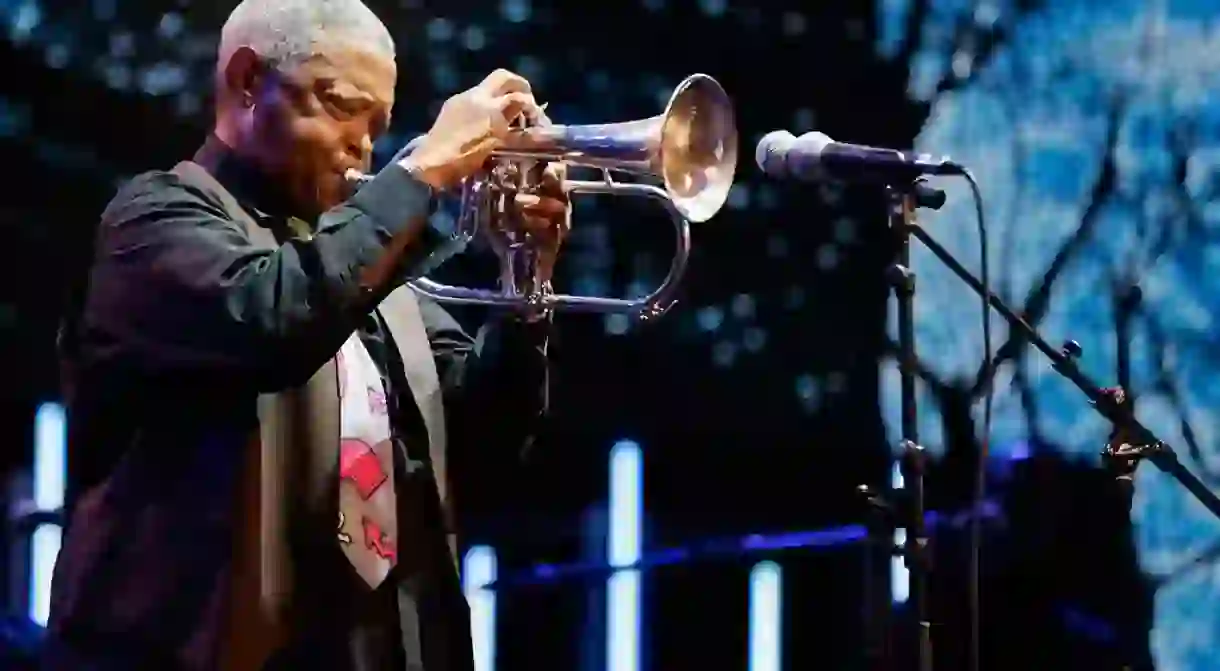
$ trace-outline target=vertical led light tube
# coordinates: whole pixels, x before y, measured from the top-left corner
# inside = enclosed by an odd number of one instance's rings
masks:
[[[764,561],[755,565],[751,571],[749,590],[749,632],[748,671],[780,671],[782,667],[782,573],[779,565],[771,561]]]
[[[487,587],[497,579],[497,557],[493,548],[485,546],[472,546],[464,556],[462,571],[463,591],[470,607],[472,644],[474,653],[475,671],[494,671],[496,638],[496,593]]]
[[[643,503],[642,496],[642,456],[640,447],[636,442],[623,440],[615,444],[610,452],[609,475],[609,521],[608,562],[612,571],[607,584],[606,671],[640,671],[640,637],[641,577],[638,569],[632,568],[641,560]]]
[[[49,512],[61,510],[64,506],[66,477],[66,416],[63,406],[55,403],[44,403],[36,411],[34,427],[34,468],[33,491],[34,506],[40,511]],[[62,528],[57,524],[39,524],[31,536],[30,587],[28,610],[29,619],[45,627],[49,614],[51,581],[54,565],[62,542]]]

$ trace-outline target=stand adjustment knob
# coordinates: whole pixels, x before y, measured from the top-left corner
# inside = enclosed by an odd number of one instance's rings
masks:
[[[1083,348],[1077,341],[1071,340],[1066,340],[1061,347],[1061,353],[1066,357],[1074,360],[1079,358],[1083,352]]]

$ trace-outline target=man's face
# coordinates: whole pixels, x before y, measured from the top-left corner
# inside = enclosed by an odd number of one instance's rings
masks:
[[[388,127],[397,72],[393,60],[356,48],[330,50],[297,67],[272,73],[258,88],[254,101],[252,141],[257,144],[256,152],[264,169],[283,184],[301,216],[314,217],[342,202],[349,194],[344,174],[350,169],[369,171],[374,140]]]

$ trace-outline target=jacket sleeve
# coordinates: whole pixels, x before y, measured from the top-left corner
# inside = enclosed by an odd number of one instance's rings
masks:
[[[427,331],[444,396],[452,448],[459,452],[475,451],[479,461],[496,462],[500,457],[519,458],[533,444],[549,405],[549,384],[547,348],[551,326],[550,320],[528,323],[509,315],[493,316],[479,331],[477,337],[471,337],[443,307],[422,295],[419,299],[421,316]],[[491,448],[492,453],[482,452],[480,448]]]
[[[215,196],[186,183],[173,173],[150,173],[134,179],[116,197],[103,216],[82,321],[88,348],[82,355],[93,366],[120,365],[123,370],[146,375],[201,375],[268,392],[303,383],[337,350],[354,329],[359,318],[404,279],[425,273],[446,245],[447,237],[429,225],[432,191],[403,169],[392,165],[363,187],[352,199],[321,216],[316,234],[310,240],[294,240],[272,249],[253,244],[243,224],[232,219]]]

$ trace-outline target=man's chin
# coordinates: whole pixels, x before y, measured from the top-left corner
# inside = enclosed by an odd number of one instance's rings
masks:
[[[359,172],[346,170],[334,173],[332,178],[329,183],[334,187],[329,190],[329,194],[333,195],[336,205],[348,199],[354,194],[359,183],[353,179],[349,179],[348,172],[352,172],[352,177],[358,176]]]
[[[319,185],[312,203],[314,216],[319,216],[323,213],[340,205],[354,193],[343,179],[329,179],[323,184]]]

